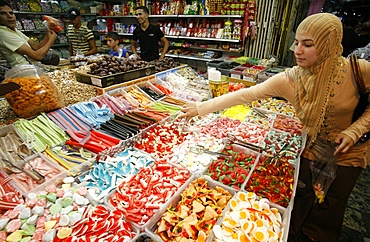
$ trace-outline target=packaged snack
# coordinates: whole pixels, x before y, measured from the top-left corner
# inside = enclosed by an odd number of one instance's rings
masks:
[[[57,19],[46,15],[44,15],[43,18],[45,26],[50,30],[52,30],[56,32],[60,32],[64,30],[62,25],[60,21],[60,20]]]
[[[22,118],[26,118],[34,116],[44,112],[50,111],[64,107],[64,103],[58,90],[48,76],[45,75],[41,69],[32,65],[21,65],[13,68],[6,73],[4,83],[14,82],[21,86],[21,88],[5,95],[5,97],[15,113]]]

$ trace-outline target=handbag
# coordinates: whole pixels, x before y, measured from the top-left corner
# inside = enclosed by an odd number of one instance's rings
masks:
[[[352,119],[352,123],[356,121],[359,117],[361,117],[367,108],[369,103],[368,102],[369,93],[365,91],[367,90],[366,89],[362,75],[359,64],[358,65],[358,60],[356,55],[351,55],[350,57],[350,61],[353,72],[355,79],[357,89],[360,95],[360,98],[358,103],[355,109]],[[370,139],[370,131],[366,133],[361,137],[360,138],[358,142],[362,143],[365,142]]]

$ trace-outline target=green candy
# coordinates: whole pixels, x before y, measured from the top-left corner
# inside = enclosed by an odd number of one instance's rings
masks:
[[[73,201],[74,200],[70,197],[67,197],[63,199],[62,203],[62,207],[64,208],[68,206],[72,205]]]
[[[35,225],[29,225],[24,229],[23,230],[23,235],[28,236],[28,235],[31,236],[33,235],[36,229]],[[29,241],[28,239],[27,241]]]
[[[55,203],[55,202],[57,198],[57,197],[56,193],[49,193],[48,195],[47,193],[46,199],[51,202]]]
[[[53,216],[54,215],[60,212],[62,208],[62,206],[58,204],[53,204],[50,208],[50,212]]]
[[[19,241],[22,242],[28,242],[32,240],[32,237],[24,237],[26,238],[23,238]]]

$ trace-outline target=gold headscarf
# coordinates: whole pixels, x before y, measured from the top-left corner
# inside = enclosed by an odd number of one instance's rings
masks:
[[[338,17],[329,13],[318,13],[310,16],[303,20],[298,27],[296,33],[300,33],[305,32],[311,37],[314,43],[318,57],[314,65],[309,67],[295,67],[287,71],[287,75],[295,81],[295,89],[296,111],[297,115],[303,123],[308,134],[311,142],[315,141],[318,134],[323,123],[330,94],[332,91],[333,83],[343,76],[339,73],[345,63],[345,59],[342,56],[343,49],[341,44],[342,36],[342,25]]]

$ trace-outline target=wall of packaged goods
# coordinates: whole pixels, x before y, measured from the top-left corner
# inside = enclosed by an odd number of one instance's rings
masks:
[[[6,146],[11,143],[13,148],[0,150],[0,164],[4,169],[0,169],[2,199],[0,203],[0,238],[9,241],[17,241],[30,238],[48,241],[58,240],[63,241],[68,238],[113,240],[138,241],[139,237],[147,236],[156,241],[165,241],[179,236],[196,239],[228,238],[227,231],[241,231],[238,236],[249,238],[263,236],[278,241],[287,241],[290,214],[298,180],[299,156],[305,144],[305,137],[302,131],[302,124],[296,119],[294,110],[288,103],[275,99],[268,99],[246,105],[234,107],[184,122],[176,117],[185,102],[206,100],[211,97],[208,81],[187,66],[178,66],[140,79],[112,86],[90,96],[91,91],[81,88],[93,87],[76,81],[74,74],[75,70],[65,69],[37,75],[41,83],[48,85],[49,80],[61,90],[60,95],[69,103],[64,107],[16,120],[12,124],[0,127],[0,144]],[[242,88],[245,84],[229,82],[229,92]],[[248,230],[245,223],[262,227],[257,231]],[[227,224],[230,219],[243,222],[236,226]],[[38,103],[31,101],[26,110],[31,110]],[[235,211],[244,211],[247,216],[237,217]],[[14,107],[25,101],[19,100],[15,103],[7,96]],[[78,71],[86,71],[86,66],[80,66]],[[169,217],[178,222],[168,223]],[[23,224],[18,217],[27,222]],[[22,115],[28,114],[22,109]],[[54,99],[58,98],[54,92]]]

